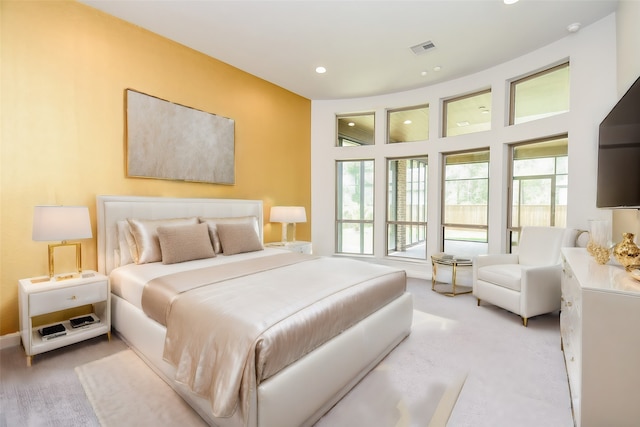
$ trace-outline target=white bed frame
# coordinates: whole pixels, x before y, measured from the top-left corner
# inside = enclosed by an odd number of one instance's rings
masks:
[[[252,393],[249,420],[249,427],[285,427],[310,426],[319,419],[394,348],[409,333],[412,319],[412,297],[406,293],[271,378],[260,384],[256,392]],[[195,216],[214,217],[257,216],[260,229],[260,238],[263,239],[263,203],[258,200],[165,198],[123,196],[97,196],[98,237],[98,271],[108,275],[115,266],[114,254],[118,246],[116,222],[128,218],[156,219]],[[216,418],[211,414],[208,401],[194,394],[173,380],[174,368],[162,359],[166,329],[146,316],[142,311],[119,297],[112,295],[112,325],[119,335],[211,425],[222,427],[243,425],[238,415],[230,418]]]

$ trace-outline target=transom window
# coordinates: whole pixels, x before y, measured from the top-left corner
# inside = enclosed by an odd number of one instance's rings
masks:
[[[344,115],[337,116],[337,140],[336,145],[340,147],[351,146],[374,145],[374,139],[375,117],[374,113],[362,113],[364,114]]]
[[[443,103],[443,136],[446,137],[472,133],[489,130],[491,129],[491,89],[467,95],[446,100]]]
[[[510,125],[522,123],[559,114],[569,111],[569,62],[554,67],[511,82],[510,99]]]
[[[388,128],[387,143],[393,143],[410,142],[426,140],[429,138],[429,105],[412,107],[396,110],[387,110],[387,116]]]

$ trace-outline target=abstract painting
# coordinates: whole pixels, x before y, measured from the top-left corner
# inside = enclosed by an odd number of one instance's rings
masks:
[[[126,89],[126,124],[127,176],[223,184],[231,185],[235,183],[234,132],[234,120],[171,102],[133,90]]]

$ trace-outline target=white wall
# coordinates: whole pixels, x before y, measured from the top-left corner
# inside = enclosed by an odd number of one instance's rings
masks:
[[[598,125],[617,100],[616,83],[616,20],[613,14],[548,46],[511,61],[469,76],[412,91],[358,99],[312,101],[312,108],[312,238],[315,254],[332,255],[335,249],[335,161],[349,159],[374,159],[376,167],[374,256],[364,258],[405,268],[410,275],[428,277],[426,262],[402,262],[385,256],[386,157],[429,155],[427,242],[429,254],[437,252],[440,232],[440,197],[441,153],[490,146],[491,154],[490,179],[489,252],[504,252],[506,239],[507,183],[507,146],[511,143],[567,133],[569,137],[569,179],[568,226],[586,228],[590,218],[611,219],[611,212],[595,208]],[[508,80],[563,62],[570,59],[570,113],[514,126],[507,126]],[[440,138],[441,99],[489,87],[492,89],[492,131],[446,138]],[[386,109],[425,104],[430,104],[430,139],[426,142],[384,145],[386,128]],[[376,146],[335,147],[336,131],[336,114],[376,111]]]

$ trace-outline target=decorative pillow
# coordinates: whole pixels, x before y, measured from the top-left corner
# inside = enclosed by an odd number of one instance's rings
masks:
[[[230,255],[247,252],[263,250],[263,246],[253,225],[247,221],[243,223],[219,223],[216,225],[218,234],[224,255]]]
[[[217,230],[217,224],[240,223],[248,223],[253,226],[257,235],[259,235],[259,229],[257,217],[253,216],[245,216],[243,217],[234,217],[212,218],[207,218],[199,217],[199,222],[208,224],[210,237],[215,251],[217,253],[222,253],[223,251],[219,236]]]
[[[134,257],[133,252],[137,258],[137,249],[135,243],[128,221],[122,220],[117,222],[118,243],[119,249],[119,266],[122,266],[130,264],[134,262]]]
[[[141,264],[153,262],[157,262],[162,260],[162,255],[157,233],[157,228],[161,226],[168,226],[189,225],[198,224],[197,216],[192,218],[162,219],[152,220],[128,219],[137,250],[135,255],[132,251],[132,255],[136,264]]]
[[[209,236],[207,224],[202,224],[175,226],[158,226],[157,232],[162,254],[162,264],[170,264],[206,258],[211,258],[216,256]]]

